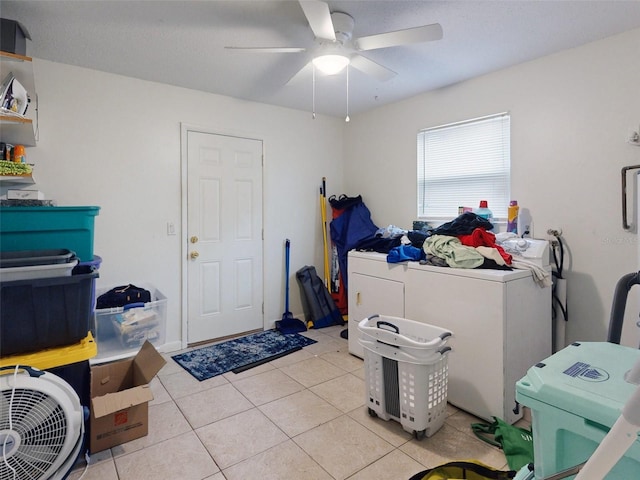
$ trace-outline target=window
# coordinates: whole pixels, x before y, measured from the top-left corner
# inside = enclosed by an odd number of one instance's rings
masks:
[[[417,188],[418,217],[430,220],[445,221],[454,218],[458,215],[458,206],[478,208],[480,200],[486,200],[495,220],[506,220],[510,194],[510,115],[505,113],[494,115],[421,130],[417,136]]]

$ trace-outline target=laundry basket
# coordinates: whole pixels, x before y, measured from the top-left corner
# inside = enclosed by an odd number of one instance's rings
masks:
[[[387,420],[392,419],[399,422],[405,430],[413,434],[417,440],[433,435],[442,425],[446,416],[448,373],[448,352],[452,349],[445,344],[453,332],[445,329],[403,318],[378,315],[374,315],[362,320],[358,325],[359,333],[358,341],[364,350],[365,379],[366,387],[366,404],[370,415]]]

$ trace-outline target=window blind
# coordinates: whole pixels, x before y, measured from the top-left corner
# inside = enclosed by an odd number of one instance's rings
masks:
[[[496,220],[506,220],[510,194],[510,116],[507,112],[499,114],[421,130],[417,136],[417,171],[418,214],[420,218],[438,220],[455,218],[458,214],[458,206],[478,208],[480,200],[488,200],[488,206]]]

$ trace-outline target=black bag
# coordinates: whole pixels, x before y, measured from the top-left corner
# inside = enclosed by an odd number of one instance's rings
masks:
[[[143,288],[138,287],[132,284],[122,286],[118,286],[99,296],[96,301],[96,308],[100,309],[120,307],[127,305],[140,303],[141,304],[147,303],[151,301],[151,295],[149,291]]]
[[[324,283],[317,274],[314,266],[306,266],[298,270],[296,274],[297,279],[302,292],[302,301],[308,328],[322,328],[334,325],[344,325],[344,320],[340,311],[337,307],[333,298]]]

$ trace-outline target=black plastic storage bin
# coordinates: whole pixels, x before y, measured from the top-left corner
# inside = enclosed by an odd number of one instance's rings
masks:
[[[4,356],[33,351],[76,343],[85,338],[90,330],[90,322],[92,315],[93,284],[99,273],[95,272],[89,274],[14,281],[0,283],[0,334],[0,354]]]

